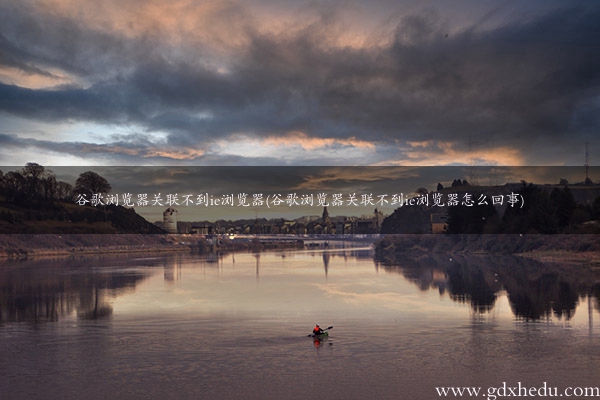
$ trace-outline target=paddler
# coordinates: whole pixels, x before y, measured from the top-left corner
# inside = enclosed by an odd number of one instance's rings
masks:
[[[316,325],[313,330],[313,335],[317,336],[323,334],[324,330],[321,329],[319,325],[320,324],[316,324]]]

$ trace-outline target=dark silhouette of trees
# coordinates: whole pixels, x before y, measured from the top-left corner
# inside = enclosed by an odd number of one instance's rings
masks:
[[[448,208],[447,228],[445,233],[454,234],[482,234],[486,225],[498,215],[494,206],[490,202],[490,204],[475,205],[471,206],[463,205],[462,204]]]
[[[523,203],[522,208],[520,205],[513,207],[507,207],[501,222],[500,229],[500,233],[532,233],[553,234],[558,232],[558,225],[555,213],[555,209],[547,193],[531,183],[528,185],[523,180],[523,186],[517,193],[522,197]]]
[[[46,209],[51,208],[56,199],[56,188],[57,182],[53,172],[36,163],[27,163],[26,166],[19,171],[10,171],[0,179],[1,186],[0,192],[4,195],[5,200],[21,206],[25,206],[38,209]]]
[[[72,196],[72,186],[64,182],[57,181],[55,174],[50,170],[36,163],[27,163],[25,167],[18,171],[10,171],[5,174],[0,175],[0,193],[4,198],[5,201],[16,205],[39,210],[49,210],[53,208],[55,202],[59,200],[69,200]]]
[[[569,188],[566,185],[563,190],[556,188],[550,193],[550,199],[555,209],[556,220],[559,228],[563,228],[567,226],[570,222],[572,216],[575,210],[577,205],[574,198],[573,194]]]
[[[59,181],[56,186],[55,191],[56,189],[56,195],[59,200],[70,201],[74,200],[73,199],[73,186],[67,182]]]
[[[598,196],[594,201],[591,207],[591,215],[592,219],[596,220],[600,220],[600,196]]]
[[[14,226],[8,229],[26,233],[33,231],[42,233],[51,232],[55,229],[63,229],[64,233],[91,232],[95,230],[94,223],[101,223],[97,229],[104,232],[112,232],[116,229],[122,232],[149,233],[160,233],[165,232],[154,225],[150,224],[133,210],[113,205],[102,207],[89,207],[69,208],[60,201],[74,202],[77,194],[106,193],[112,189],[107,180],[96,173],[88,171],[80,175],[76,182],[75,188],[68,183],[57,181],[55,174],[50,170],[36,163],[29,163],[19,171],[11,171],[0,175],[0,205],[7,209],[0,209],[0,221],[5,221]],[[68,225],[62,225],[58,222],[47,224],[32,224],[28,221],[69,221]],[[88,222],[90,226],[86,227],[72,225],[81,222]]]
[[[52,186],[56,181],[53,172],[36,163],[27,163],[25,167],[20,171],[25,180],[25,192],[24,194],[28,202],[33,203],[39,208],[45,208],[50,205],[51,205],[54,200]]]
[[[103,194],[110,192],[111,186],[105,178],[96,173],[92,171],[88,171],[79,175],[78,179],[76,181],[75,185],[74,192],[78,194],[84,194],[88,196],[88,200],[92,194],[102,193]]]
[[[2,193],[7,201],[13,203],[17,204],[24,203],[25,198],[25,194],[26,180],[20,172],[16,171],[8,171],[4,176],[2,182]]]
[[[405,206],[398,208],[389,216],[382,221],[381,232],[383,234],[430,233],[431,232],[430,223],[430,210],[421,206]]]
[[[459,179],[455,179],[452,183],[451,187],[469,186],[469,185],[468,181]]]

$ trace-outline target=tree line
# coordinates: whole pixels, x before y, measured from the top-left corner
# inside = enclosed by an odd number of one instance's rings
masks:
[[[57,179],[53,171],[37,163],[28,163],[19,170],[6,172],[0,171],[0,203],[4,205],[4,209],[0,210],[0,220],[13,224],[31,220],[68,220],[74,222],[85,220],[92,222],[100,218],[97,214],[84,211],[74,213],[66,213],[64,207],[59,203],[64,202],[74,202],[78,195],[83,194],[89,195],[93,193],[106,193],[110,191],[111,187],[107,180],[93,171],[87,171],[79,175],[74,185]]]
[[[164,233],[163,230],[149,223],[132,209],[114,205],[99,207],[84,206],[78,207],[68,207],[68,203],[75,205],[77,197],[84,194],[88,199],[95,193],[110,194],[111,186],[105,178],[92,171],[83,172],[78,176],[73,185],[67,182],[59,181],[53,171],[36,163],[28,163],[19,170],[4,173],[0,170],[0,233],[113,233],[117,231],[125,233]],[[90,224],[77,224],[84,221]],[[40,224],[36,222],[48,221]]]
[[[544,234],[567,233],[594,233],[598,231],[597,224],[584,224],[593,221],[600,221],[600,195],[590,204],[578,204],[571,189],[566,185],[562,188],[555,188],[551,191],[545,190],[538,186],[522,181],[522,186],[516,191],[523,203],[523,207],[505,207],[503,214],[491,203],[473,206],[469,206],[461,204],[445,208],[446,216],[446,226],[445,233],[452,234],[511,233],[539,233]],[[400,207],[383,221],[381,233],[386,234],[425,233],[431,232],[431,215],[434,210],[430,207]],[[481,194],[476,186],[472,186],[472,194],[476,199]],[[468,186],[468,183],[457,180],[452,186]],[[438,183],[438,191],[443,189],[442,185]]]
[[[6,202],[21,207],[47,211],[54,210],[57,202],[73,202],[81,193],[90,197],[92,193],[110,193],[111,187],[107,180],[93,171],[87,171],[79,175],[74,186],[67,182],[59,181],[53,171],[37,163],[27,163],[22,169],[5,173],[0,170],[0,196]]]
[[[449,208],[446,233],[453,234],[508,233],[535,233],[546,234],[569,233],[586,233],[580,229],[583,223],[600,219],[600,196],[591,204],[577,204],[571,189],[567,186],[561,189],[555,187],[550,193],[531,183],[522,182],[522,186],[517,192],[523,201],[523,207],[507,207],[501,217],[495,207],[490,204],[476,207],[466,207],[462,205]]]

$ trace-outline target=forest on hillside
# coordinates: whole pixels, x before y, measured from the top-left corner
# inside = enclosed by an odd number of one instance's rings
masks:
[[[577,190],[587,190],[588,195],[597,196],[592,200],[577,202],[572,189],[567,185],[561,188],[536,185],[523,181],[513,194],[520,201],[515,205],[503,203],[503,206],[493,205],[489,191],[493,189],[502,190],[502,188],[493,188],[474,186],[463,187],[473,200],[469,205],[460,196],[455,205],[441,207],[427,206],[407,206],[399,207],[382,222],[381,234],[406,234],[431,233],[432,215],[442,215],[445,223],[444,234],[570,234],[574,233],[587,234],[600,234],[600,198],[595,187],[577,188]],[[451,191],[439,187],[439,191],[432,195],[439,195],[443,202],[448,202]],[[480,198],[486,200],[477,202]]]
[[[110,183],[103,177],[92,171],[87,171],[79,175],[74,184],[58,180],[54,172],[36,163],[27,163],[21,170],[0,172],[0,233],[164,233],[164,231],[139,216],[134,210],[112,204],[99,207],[82,207],[75,202],[80,195],[91,199],[93,193],[109,193],[111,189]]]

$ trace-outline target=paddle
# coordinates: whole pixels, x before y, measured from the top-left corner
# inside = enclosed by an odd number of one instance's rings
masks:
[[[323,330],[323,332],[327,331],[328,330],[333,329],[333,326],[329,326],[329,327]],[[316,335],[313,333],[310,334],[306,336],[309,337],[314,337],[319,335]]]

